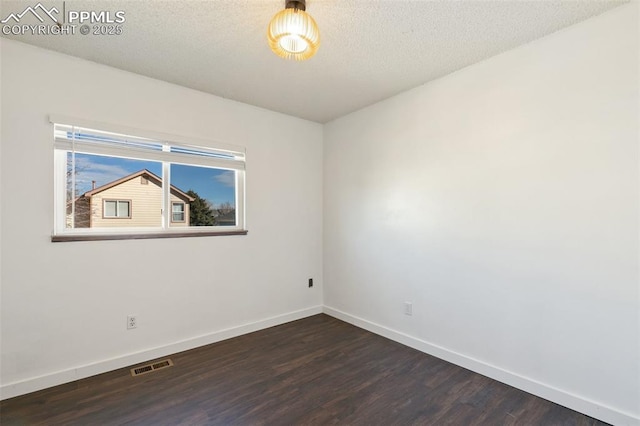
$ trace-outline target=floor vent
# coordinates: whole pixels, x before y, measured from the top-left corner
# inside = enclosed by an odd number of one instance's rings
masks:
[[[161,369],[173,366],[173,362],[169,359],[168,359],[155,363],[130,369],[131,375],[135,377]]]

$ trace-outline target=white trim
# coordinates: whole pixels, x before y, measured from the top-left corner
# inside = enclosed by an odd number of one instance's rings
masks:
[[[74,368],[3,385],[0,388],[0,400],[6,399],[81,379],[174,354],[260,330],[322,313],[322,306],[317,306],[299,310],[207,334],[194,337],[163,346],[148,349],[114,358],[99,361]]]
[[[57,114],[49,114],[49,122],[53,124],[57,124],[73,126],[91,129],[96,129],[109,132],[140,137],[167,142],[176,142],[179,144],[184,144],[190,146],[197,146],[210,147],[219,150],[225,150],[230,152],[245,153],[246,151],[244,147],[225,143],[214,140],[197,138],[185,136],[126,126],[89,120]]]
[[[236,197],[235,204],[236,220],[236,224],[235,228],[242,229],[246,229],[246,213],[245,204],[246,200],[245,196],[246,192],[245,185],[246,180],[245,171],[235,173],[236,183]]]
[[[167,162],[163,162],[162,165],[162,210],[162,223],[163,231],[171,228],[172,217],[169,216],[172,215],[170,204],[171,206],[171,175],[170,171],[172,166]]]
[[[66,228],[66,219],[67,221],[66,207],[66,152],[54,150],[54,174],[52,191],[54,200],[54,230],[60,229],[61,230]],[[61,190],[58,188],[64,188]]]
[[[519,389],[605,422],[620,426],[640,426],[640,418],[633,415],[554,387],[503,369],[487,363],[389,328],[325,305],[322,311],[326,314],[376,334],[470,370]]]
[[[59,150],[74,151],[78,153],[135,159],[144,161],[169,162],[174,164],[195,165],[230,170],[237,170],[241,171],[245,170],[245,161],[241,160],[223,159],[218,159],[214,157],[201,157],[174,152],[162,151],[156,151],[133,147],[125,147],[114,145],[95,143],[84,141],[74,141],[58,138],[54,138],[54,149]]]

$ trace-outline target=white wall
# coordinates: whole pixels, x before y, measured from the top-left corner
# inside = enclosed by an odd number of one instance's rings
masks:
[[[2,65],[1,256],[2,395],[6,397],[209,342],[243,332],[320,312],[322,300],[322,127],[323,126],[4,39],[0,43]],[[50,243],[53,221],[53,131],[47,117],[53,113],[245,146],[247,150],[247,236],[63,243]],[[127,332],[125,328],[127,314],[138,314],[139,328]],[[107,264],[111,272],[100,277],[93,272]],[[307,278],[315,277],[313,289],[307,288]]]
[[[621,424],[640,422],[639,277],[638,86],[638,2],[634,2],[532,43],[490,59],[325,125],[324,168],[324,302],[329,313],[601,418]],[[402,315],[404,301],[413,302],[413,317]]]

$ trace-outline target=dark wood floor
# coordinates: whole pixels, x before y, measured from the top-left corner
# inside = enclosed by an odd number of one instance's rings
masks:
[[[325,315],[318,315],[171,356],[175,366],[134,378],[126,368],[4,401],[0,405],[0,422],[3,426],[18,425],[319,425],[330,424],[353,425],[606,425],[591,418],[360,329]]]

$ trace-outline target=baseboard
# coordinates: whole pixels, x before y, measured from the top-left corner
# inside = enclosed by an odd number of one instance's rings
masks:
[[[640,418],[635,416],[556,388],[526,377],[505,370],[501,368],[467,356],[389,328],[324,305],[323,313],[331,316],[376,334],[470,370],[527,392],[610,424],[621,426],[640,426]]]
[[[300,310],[254,322],[183,340],[160,347],[153,348],[138,352],[124,355],[113,359],[104,360],[70,369],[7,384],[0,386],[0,400],[11,398],[62,384],[71,382],[99,374],[166,356],[224,340],[318,314],[323,313],[322,305],[311,308]]]

